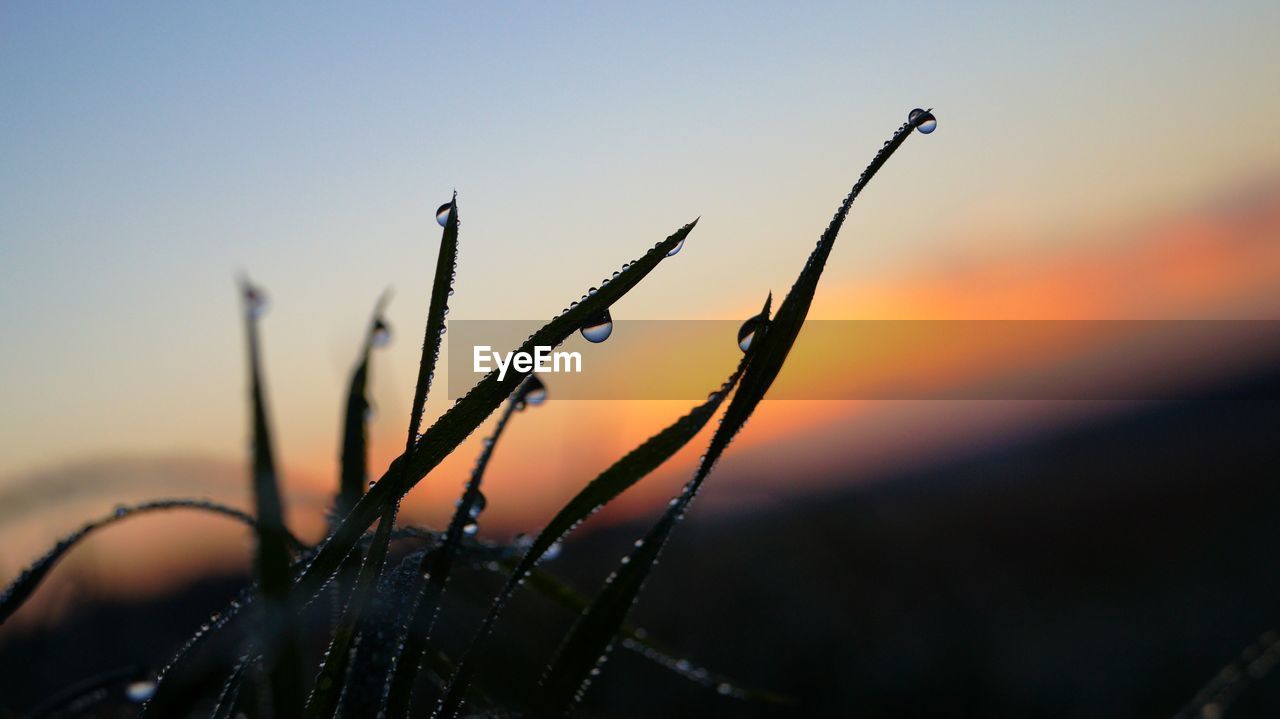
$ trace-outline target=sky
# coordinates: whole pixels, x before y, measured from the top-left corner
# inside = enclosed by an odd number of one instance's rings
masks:
[[[552,4],[491,6],[391,3],[357,9],[307,4],[6,4],[0,8],[0,389],[0,489],[38,486],[56,476],[91,484],[134,467],[150,494],[188,489],[183,461],[242,470],[247,432],[243,349],[234,278],[247,272],[272,298],[263,329],[272,415],[287,486],[313,516],[335,479],[341,397],[370,308],[389,286],[395,341],[374,360],[374,455],[385,464],[401,441],[439,235],[433,211],[456,188],[463,234],[451,318],[542,320],[682,224],[702,218],[685,247],[614,308],[615,316],[643,319],[735,319],[754,314],[766,292],[783,293],[860,169],[914,106],[934,107],[939,130],[911,138],[857,202],[818,291],[813,317],[894,319],[1275,317],[1280,262],[1273,252],[1280,148],[1276,2],[915,4]],[[613,459],[687,409],[689,403],[548,403],[494,462],[495,487],[516,499],[502,526],[532,524]],[[794,456],[817,417],[832,436],[857,437],[858,427],[936,425],[940,448],[955,445],[955,408],[775,402],[742,437],[744,456]],[[434,517],[472,461],[466,449],[439,470],[442,492],[408,505]],[[1065,409],[990,407],[991,421],[1028,427]],[[848,454],[814,460],[827,474],[866,464]],[[639,493],[638,505],[667,496],[674,479]],[[906,458],[868,441],[863,449],[890,465]],[[1250,226],[1218,207],[1249,201]]]

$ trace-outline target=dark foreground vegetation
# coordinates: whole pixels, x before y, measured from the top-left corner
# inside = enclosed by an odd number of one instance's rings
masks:
[[[1280,628],[1280,576],[1271,568],[1280,549],[1280,486],[1273,477],[1280,458],[1280,402],[1273,400],[1189,402],[1141,408],[1093,424],[904,475],[848,479],[851,486],[765,513],[692,515],[672,541],[633,616],[677,656],[797,698],[793,707],[744,702],[700,688],[635,653],[618,653],[584,700],[583,716],[651,717],[656,716],[1076,717],[1169,717],[1268,629]],[[60,627],[7,632],[0,639],[0,669],[8,707],[29,707],[70,683],[125,666],[153,667],[198,623],[236,594],[243,577],[212,579],[146,605],[97,604],[84,607]],[[489,657],[490,668],[510,675],[512,699],[536,689],[536,674],[574,613],[529,593],[514,602],[502,657]],[[594,587],[643,526],[611,527],[570,541],[552,567],[577,587]],[[1267,675],[1243,689],[1224,717],[1274,717],[1280,710],[1280,678]],[[479,618],[465,607],[495,590],[493,574],[471,570],[457,577],[458,615]],[[1280,374],[1236,387],[1238,396],[1278,396]],[[452,628],[443,639],[450,646],[465,641],[466,632]],[[123,717],[137,709],[122,702]]]

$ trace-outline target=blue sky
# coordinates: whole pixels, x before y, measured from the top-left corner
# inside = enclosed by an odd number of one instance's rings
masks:
[[[235,457],[243,448],[242,367],[232,279],[243,269],[265,284],[274,301],[266,340],[285,455],[333,444],[341,389],[365,315],[384,286],[396,288],[391,317],[405,340],[384,371],[384,410],[396,418],[412,380],[413,351],[435,252],[434,208],[456,187],[464,228],[454,317],[548,317],[615,267],[695,216],[704,218],[683,254],[618,309],[637,317],[736,316],[753,308],[766,290],[782,290],[868,156],[917,104],[937,107],[940,131],[902,152],[860,203],[828,282],[849,284],[944,255],[965,255],[954,234],[1025,223],[1051,244],[1056,231],[1179,203],[1279,167],[1275,38],[1280,12],[1275,2],[1080,4],[645,4],[464,5],[386,4],[358,9],[306,4],[7,4],[0,12],[0,327],[4,335],[0,429],[7,438],[0,478],[46,464],[108,452],[196,451]]]

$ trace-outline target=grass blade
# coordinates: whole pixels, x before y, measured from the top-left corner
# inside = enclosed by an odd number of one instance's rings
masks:
[[[364,624],[369,603],[373,600],[385,563],[399,504],[397,499],[381,506],[379,525],[362,564],[345,610],[341,617],[306,705],[306,716],[310,719],[327,719],[336,713],[343,683],[360,630]],[[438,360],[448,300],[451,293],[457,258],[459,219],[455,192],[442,234],[430,299],[423,346],[407,434],[405,454],[409,454],[417,441],[426,402]],[[398,485],[404,483],[403,466],[393,475],[380,481]],[[345,525],[345,521],[335,529],[335,538]],[[338,559],[339,563],[351,552],[350,548]],[[361,504],[358,499],[351,509]]]
[[[359,540],[362,534],[387,507],[396,504],[409,489],[437,465],[478,427],[528,375],[511,368],[501,380],[496,370],[487,375],[461,399],[442,415],[412,448],[392,462],[380,481],[367,492],[321,547],[299,578],[298,592],[308,598],[318,593]],[[643,279],[667,254],[684,240],[696,225],[696,220],[658,243],[635,262],[627,264],[618,276],[600,287],[598,291],[561,313],[527,339],[519,351],[531,352],[535,346],[557,346],[580,328],[587,319],[613,304]],[[392,478],[404,478],[398,482],[385,480]]]
[[[728,676],[717,673],[683,658],[677,657],[674,652],[658,643],[642,628],[624,622],[618,634],[624,648],[636,653],[687,680],[726,696],[748,701],[780,705],[794,705],[797,701],[791,697],[768,691],[748,688]],[[544,596],[569,609],[579,612],[584,611],[590,604],[589,598],[553,575],[543,570],[536,569],[528,575],[528,585]]]
[[[699,489],[726,448],[756,408],[781,369],[805,319],[823,269],[854,199],[920,122],[932,115],[924,113],[902,125],[871,161],[837,211],[772,320],[752,342],[749,354],[754,356],[693,478],[607,581],[603,589],[570,632],[545,677],[537,716],[562,717],[570,713],[589,683],[591,673],[607,656],[610,646],[676,523],[682,518]]]
[[[383,316],[390,292],[384,292],[375,305],[350,382],[344,413],[339,485],[330,521],[331,527],[351,510],[364,492],[368,477],[368,425],[370,405],[368,387],[372,350],[389,342],[391,329]],[[335,632],[356,583],[364,557],[363,553],[357,551],[348,556],[334,581],[333,604],[333,621]]]
[[[387,676],[395,662],[399,644],[396,640],[403,626],[407,625],[421,582],[421,568],[424,557],[439,548],[425,549],[410,552],[393,568],[389,567],[380,581],[367,621],[362,631],[342,699],[340,713],[347,716],[356,713],[372,716],[382,700]]]
[[[22,606],[60,559],[81,541],[94,532],[126,518],[140,514],[176,509],[189,509],[208,512],[235,519],[256,530],[257,522],[253,517],[237,509],[204,500],[181,499],[150,501],[130,506],[119,506],[109,515],[88,523],[56,543],[54,547],[24,570],[0,595],[0,625]],[[294,549],[300,548],[301,544],[290,534],[285,538]]]
[[[33,708],[27,710],[21,715],[27,719],[45,719],[49,717],[83,716],[97,704],[109,697],[108,691],[113,689],[122,694],[126,694],[128,684],[141,680],[145,673],[138,667],[128,666],[114,669],[76,683],[59,691]],[[0,711],[0,717],[19,716],[16,712],[11,714],[6,711]]]
[[[1193,698],[1174,715],[1172,719],[1196,719],[1200,717],[1225,716],[1235,702],[1251,686],[1267,677],[1280,663],[1280,632],[1266,631],[1234,659],[1215,674],[1197,693]]]
[[[238,640],[245,628],[241,626],[257,590],[257,584],[253,584],[238,597],[212,616],[208,623],[189,638],[156,677],[156,691],[143,708],[143,716],[184,716],[194,704],[205,696],[204,690],[218,688],[210,683],[210,678],[229,674],[245,654]],[[424,528],[410,526],[395,529],[392,533],[392,540],[407,539],[421,541],[429,547],[439,545],[439,533]],[[465,545],[462,549],[472,555],[471,561],[497,560],[504,554],[503,549]],[[451,673],[453,666],[436,654],[430,656],[433,670],[443,677]],[[297,575],[314,554],[315,549],[305,548],[293,568]],[[362,552],[364,547],[372,541],[373,534],[365,534],[360,539],[357,549]],[[255,707],[248,705],[243,708],[248,712]]]
[[[390,331],[383,315],[389,296],[385,292],[375,306],[361,349],[360,355],[351,377],[344,415],[339,487],[338,495],[335,500],[334,517],[339,518],[349,513],[364,492],[368,477],[368,456],[367,427],[370,404],[367,393],[370,361],[372,349],[385,343]]]
[[[165,667],[157,674],[155,691],[143,706],[140,717],[160,717],[185,716],[193,704],[203,697],[205,690],[216,688],[213,678],[231,672],[240,662],[244,654],[240,638],[244,635],[229,628],[234,625],[238,628],[239,622],[253,612],[246,611],[251,605],[258,586],[252,584],[202,626],[185,642]]]
[[[518,588],[550,548],[590,515],[654,470],[683,447],[702,430],[741,377],[747,362],[745,354],[739,365],[719,389],[711,394],[707,400],[623,457],[590,482],[558,512],[536,538],[514,568],[458,661],[458,668],[436,710],[436,716],[453,717],[461,708],[473,678],[473,664],[468,661],[469,657],[492,631],[501,613]]]
[[[289,534],[284,520],[264,397],[258,322],[266,302],[259,289],[242,280],[242,292],[248,348],[253,445],[252,462],[252,484],[257,517],[257,559],[255,567],[263,599],[261,612],[262,616],[263,665],[267,680],[264,699],[272,709],[267,714],[282,719],[290,719],[300,715],[303,688],[301,658],[296,622],[290,595],[292,580],[290,568]]]
[[[392,667],[387,687],[385,703],[379,714],[391,717],[409,717],[411,710],[413,689],[420,672],[452,567],[454,558],[465,533],[474,532],[474,525],[482,506],[481,486],[483,477],[496,446],[513,414],[525,405],[524,396],[535,387],[541,388],[541,382],[532,374],[509,400],[491,435],[483,444],[483,448],[448,527],[441,548],[427,555],[422,566],[422,587],[415,601],[411,617],[400,640],[398,658]]]
[[[231,719],[235,716],[240,700],[240,695],[245,671],[253,660],[246,656],[236,664],[230,675],[219,692],[211,713],[211,719]]]

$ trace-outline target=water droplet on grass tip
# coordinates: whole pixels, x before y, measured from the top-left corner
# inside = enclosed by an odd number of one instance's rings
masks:
[[[605,341],[611,335],[613,327],[611,316],[607,308],[587,320],[580,329],[582,336],[589,341],[593,343],[599,343]]]
[[[474,519],[478,517],[483,512],[487,505],[487,500],[482,492],[477,494],[469,510],[469,516]]]
[[[668,252],[666,256],[669,257],[673,256],[679,253],[683,247],[685,243],[685,239],[683,237],[675,246],[673,249]]]
[[[547,396],[547,391],[543,382],[535,375],[530,375],[525,382],[522,392],[518,399],[522,405],[535,406],[541,405],[545,400]]]
[[[263,291],[258,288],[246,285],[243,290],[243,294],[247,313],[252,318],[256,318],[260,317],[265,313],[267,306],[267,299]]]
[[[140,680],[129,683],[125,689],[126,697],[131,701],[138,703],[146,702],[154,693],[156,689],[156,683],[149,680]]]
[[[436,220],[441,227],[445,227],[448,222],[449,216],[453,208],[453,202],[448,202],[439,207],[436,212]]]
[[[391,331],[389,326],[383,319],[377,319],[373,326],[370,338],[371,345],[375,347],[383,347],[390,343],[391,335]]]
[[[756,315],[743,322],[738,332],[738,344],[740,348],[744,353],[748,351],[757,333],[764,321],[762,315]]]
[[[917,130],[923,134],[930,134],[937,128],[937,120],[931,112],[918,108],[912,110],[909,114],[908,123],[916,125]]]
[[[474,536],[478,531],[478,524],[475,522],[470,522],[465,525],[464,526],[462,531],[469,536]]]

